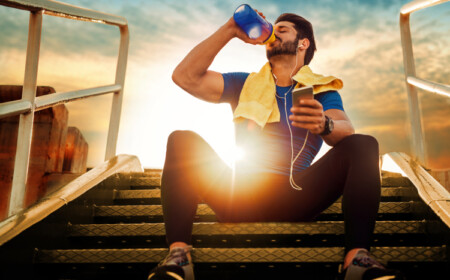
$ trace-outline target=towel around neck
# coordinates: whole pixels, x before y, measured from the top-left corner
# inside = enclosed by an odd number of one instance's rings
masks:
[[[270,63],[268,61],[258,73],[251,73],[246,80],[242,89],[237,107],[234,113],[234,121],[238,122],[247,119],[255,121],[262,129],[266,123],[280,122],[280,114],[276,99],[276,85],[273,77]],[[343,81],[333,76],[325,76],[313,73],[308,65],[304,65],[292,78],[297,82],[296,88],[306,86],[313,86],[313,92],[315,94],[332,90],[340,90],[343,86]]]

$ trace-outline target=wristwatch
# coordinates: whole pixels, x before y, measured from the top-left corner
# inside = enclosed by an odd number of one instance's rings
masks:
[[[333,131],[334,127],[334,124],[332,119],[326,115],[325,116],[325,124],[324,131],[321,133],[320,134],[321,136],[325,136],[329,134]]]

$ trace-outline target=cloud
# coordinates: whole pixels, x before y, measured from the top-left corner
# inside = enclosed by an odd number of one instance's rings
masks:
[[[199,117],[193,117],[193,109],[208,115],[220,111],[227,117],[228,109],[212,107],[194,99],[172,83],[171,74],[178,62],[196,45],[216,30],[230,18],[234,9],[242,3],[238,0],[190,1],[188,5],[182,1],[114,1],[66,0],[67,3],[123,16],[128,19],[130,31],[130,48],[119,142],[119,151],[138,154],[145,166],[162,166],[166,137],[172,130],[213,125]],[[284,1],[262,0],[248,3],[261,11],[273,22],[279,14],[285,12],[299,13],[311,21],[315,29],[318,51],[311,65],[316,72],[338,76],[344,80],[344,88],[341,93],[347,113],[351,118],[358,132],[375,135],[381,144],[381,151],[409,151],[409,126],[407,97],[404,79],[402,53],[398,20],[400,7],[408,1],[365,1],[359,0],[337,1]],[[58,91],[62,91],[113,83],[119,36],[117,27],[61,19],[45,16],[41,52],[41,63],[38,82],[53,85]],[[414,14],[411,21],[417,70],[418,76],[442,83],[448,83],[450,55],[448,31],[449,11],[440,6],[428,12]],[[22,83],[24,69],[28,19],[28,13],[0,6],[0,65],[12,70],[0,72],[0,83]],[[108,96],[69,103],[71,121],[83,130],[93,152],[89,159],[92,164],[102,160],[111,103]],[[264,47],[247,45],[237,40],[232,40],[215,59],[210,69],[222,72],[237,71],[258,71],[265,61]],[[448,101],[421,94],[421,102],[431,155],[437,158],[445,145],[450,125],[447,121]],[[219,136],[201,132],[212,141]]]
[[[48,50],[58,52],[62,54],[69,55],[73,53],[79,53],[97,51],[109,56],[117,56],[120,33],[118,28],[110,25],[98,24],[81,21],[69,20],[52,16],[44,15],[43,18],[41,44],[41,49],[45,48]],[[10,48],[18,48],[16,47],[26,48],[28,34],[29,12],[24,10],[19,10],[6,7],[0,5],[0,43],[0,51]]]
[[[26,49],[28,32],[29,12],[21,10],[14,9],[0,5],[0,42],[0,52],[8,48],[15,48]]]
[[[376,136],[380,143],[382,152],[395,151],[404,151],[409,153],[409,145],[410,129],[406,87],[404,82],[403,61],[399,28],[398,23],[392,20],[393,12],[398,13],[396,8],[389,7],[387,11],[383,11],[378,7],[359,6],[354,9],[355,18],[346,19],[347,13],[338,13],[333,19],[333,26],[325,33],[318,37],[319,50],[312,64],[323,73],[339,75],[344,81],[344,88],[341,92],[347,112],[350,116],[358,132]],[[442,83],[448,83],[449,72],[448,67],[450,60],[448,45],[449,40],[442,28],[436,28],[442,20],[424,15],[420,25],[412,30],[415,37],[414,46],[418,76]],[[450,131],[446,116],[448,112],[448,103],[441,97],[423,95],[421,102],[424,114],[425,130],[429,143],[428,148],[431,159],[436,162],[441,162],[442,146],[450,136],[450,132],[445,133],[441,131]],[[325,9],[316,12],[322,16],[327,15],[331,10]],[[320,26],[322,33],[327,27],[323,22]],[[441,130],[440,137],[430,136]]]

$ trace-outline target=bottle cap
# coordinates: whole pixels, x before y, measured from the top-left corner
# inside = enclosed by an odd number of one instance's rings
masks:
[[[275,41],[276,39],[273,27],[272,30],[272,31],[271,35],[261,44],[269,44]]]

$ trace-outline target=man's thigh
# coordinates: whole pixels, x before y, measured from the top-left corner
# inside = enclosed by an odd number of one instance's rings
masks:
[[[294,178],[296,184],[303,188],[301,190],[297,190],[291,187],[290,181],[288,175],[267,174],[257,174],[253,176],[247,176],[242,179],[238,177],[234,185],[234,189],[231,193],[227,218],[232,221],[308,221],[312,220],[338,199],[342,194],[345,182],[345,167],[337,164],[340,157],[339,152],[332,149],[321,159],[307,169],[295,175]]]

